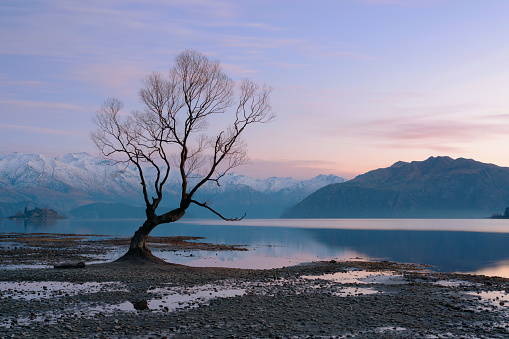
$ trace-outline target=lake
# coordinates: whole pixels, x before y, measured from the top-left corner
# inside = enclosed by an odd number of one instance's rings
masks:
[[[214,220],[189,219],[170,224],[160,225],[151,234],[155,236],[205,236],[204,242],[246,245],[251,251],[223,252],[212,252],[198,251],[182,253],[166,252],[153,253],[172,262],[195,266],[213,266],[251,268],[266,268],[287,266],[317,260],[373,259],[433,265],[436,271],[471,273],[509,277],[509,220],[475,219],[249,219],[238,222],[229,222]],[[1,219],[0,232],[87,234],[129,236],[141,225],[142,220],[133,219],[117,220],[75,220],[69,219],[46,222]],[[110,260],[117,257],[122,253],[111,253]]]

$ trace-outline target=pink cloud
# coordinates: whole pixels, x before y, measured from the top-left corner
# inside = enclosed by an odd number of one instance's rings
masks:
[[[130,96],[137,92],[140,86],[140,80],[155,69],[150,69],[151,65],[142,64],[135,62],[122,61],[116,62],[110,61],[98,63],[82,64],[74,70],[73,78],[82,81],[87,81],[96,84],[110,92],[105,92],[105,96],[112,95],[116,95],[121,96],[126,95]]]
[[[492,121],[483,117],[478,117],[467,119],[457,120],[450,118],[442,118],[438,116],[415,116],[413,117],[384,119],[364,124],[358,125],[356,129],[356,133],[370,139],[375,142],[380,142],[388,145],[394,148],[423,148],[441,151],[456,151],[461,150],[463,146],[475,141],[483,140],[507,134],[507,123],[503,124]]]

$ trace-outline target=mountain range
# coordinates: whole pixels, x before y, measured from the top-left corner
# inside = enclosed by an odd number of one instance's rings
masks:
[[[424,161],[398,162],[389,167],[371,171],[343,183],[336,183],[323,187],[283,213],[282,218],[483,218],[504,210],[509,204],[509,168],[478,162],[471,159],[443,157],[431,157]]]
[[[25,208],[45,207],[54,209],[63,214],[80,218],[123,217],[144,217],[144,212],[140,181],[136,168],[112,161],[92,156],[87,153],[72,153],[53,158],[40,154],[24,154],[16,152],[0,158],[0,217],[7,217]],[[263,180],[228,172],[220,181],[220,186],[212,182],[205,185],[200,189],[197,199],[211,202],[211,206],[228,217],[238,217],[246,213],[247,218],[278,218],[284,210],[297,203],[316,190],[329,184],[343,182],[344,179],[334,175],[320,175],[309,180],[299,180],[292,178],[271,177]],[[171,171],[170,177],[165,188],[162,209],[174,207],[178,201],[180,184],[179,173]],[[187,214],[197,217],[215,217],[210,211],[194,205]],[[149,179],[155,177],[155,171],[147,170],[146,174]]]

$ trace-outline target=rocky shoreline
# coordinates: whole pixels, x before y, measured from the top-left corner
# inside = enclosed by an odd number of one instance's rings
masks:
[[[180,265],[121,265],[117,263],[96,264],[74,269],[54,269],[50,268],[5,270],[0,271],[0,338],[269,338],[307,338],[311,337],[334,338],[509,338],[509,299],[506,295],[509,290],[509,279],[471,275],[435,273],[422,266],[390,262],[328,261],[267,270],[254,270],[219,268],[199,268]],[[74,242],[60,241],[61,249],[76,251]],[[9,247],[3,246],[2,263],[6,263]],[[75,254],[86,258],[88,254],[79,252]],[[7,242],[16,242],[11,235]],[[42,261],[47,260],[43,250]]]

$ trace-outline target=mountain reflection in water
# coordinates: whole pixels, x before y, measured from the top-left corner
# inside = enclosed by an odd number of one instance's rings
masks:
[[[433,265],[433,269],[446,272],[465,272],[509,277],[509,220],[475,219],[313,219],[250,219],[239,222],[226,222],[214,220],[188,219],[172,224],[160,225],[153,232],[153,236],[203,236],[205,242],[250,246],[251,251],[243,252],[157,253],[170,261],[196,266],[215,266],[259,268],[281,267],[314,260],[347,259],[358,257]],[[65,219],[45,226],[0,219],[0,232],[18,232],[33,233],[38,232],[117,235],[130,236],[142,224],[142,220],[75,220]]]

